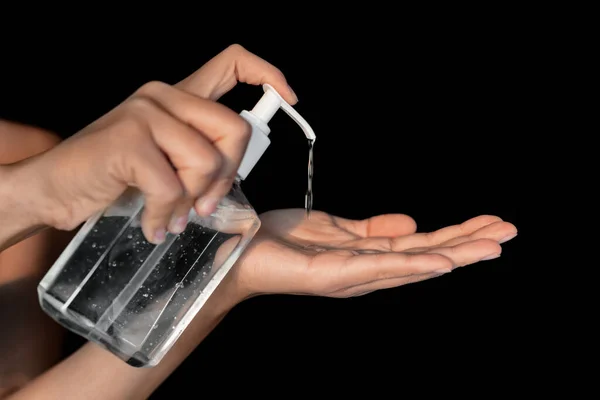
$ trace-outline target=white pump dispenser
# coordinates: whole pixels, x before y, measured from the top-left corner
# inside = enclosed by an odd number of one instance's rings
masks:
[[[280,108],[294,120],[301,128],[308,139],[314,142],[316,139],[316,135],[310,126],[305,120],[290,104],[286,102],[272,86],[268,84],[264,84],[263,89],[265,93],[263,96],[251,111],[241,111],[240,116],[248,121],[252,127],[252,133],[245,154],[238,170],[239,177],[243,180],[247,177],[253,168],[264,153],[270,144],[270,140],[268,136],[270,132],[268,124],[271,119]]]

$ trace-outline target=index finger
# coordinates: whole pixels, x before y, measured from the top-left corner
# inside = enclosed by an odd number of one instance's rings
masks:
[[[176,85],[176,86],[193,94],[215,101],[232,89],[239,82],[255,85],[262,85],[267,83],[274,87],[278,92],[289,104],[293,105],[297,103],[297,97],[289,85],[283,73],[277,68],[263,59],[245,49],[241,45],[235,44],[230,46],[209,61],[194,73]]]

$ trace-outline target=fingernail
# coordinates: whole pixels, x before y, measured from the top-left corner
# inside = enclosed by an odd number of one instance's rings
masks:
[[[210,215],[212,213],[216,210],[218,203],[219,200],[214,198],[203,198],[205,199],[201,199],[199,209],[198,211],[201,215],[206,216]]]
[[[500,244],[504,243],[512,239],[517,236],[517,233],[513,233],[515,234],[511,234],[505,237],[499,241]]]
[[[185,229],[187,224],[187,216],[182,216],[178,217],[174,217],[171,221],[169,231],[174,234],[178,234],[182,233]]]
[[[160,244],[161,243],[165,240],[166,234],[166,232],[164,228],[161,228],[157,230],[154,235],[154,241],[156,244]]]
[[[481,261],[483,261],[495,259],[501,256],[499,255],[501,254],[493,254],[488,256],[487,256],[481,259]]]
[[[445,269],[439,269],[434,271],[434,273],[439,274],[445,274],[453,271],[451,270],[453,269],[447,268]]]
[[[288,88],[289,90],[293,96],[295,100],[295,102],[298,102],[298,98],[297,96],[291,87],[288,84]]]

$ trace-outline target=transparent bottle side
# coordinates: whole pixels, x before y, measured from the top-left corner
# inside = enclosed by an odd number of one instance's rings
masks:
[[[192,209],[186,230],[178,235],[168,234],[163,244],[155,245],[145,240],[140,226],[143,198],[136,190],[130,189],[110,207],[87,221],[39,284],[38,293],[42,308],[55,320],[72,331],[104,347],[131,365],[139,367],[156,365],[169,350],[243,252],[260,227],[260,220],[236,182],[211,217],[201,218]]]

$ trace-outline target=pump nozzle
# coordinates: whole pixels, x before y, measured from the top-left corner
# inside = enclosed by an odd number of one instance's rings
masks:
[[[244,110],[240,115],[250,123],[252,127],[252,134],[246,152],[238,170],[238,175],[244,180],[270,144],[269,136],[270,130],[268,123],[280,108],[298,124],[308,139],[314,142],[316,139],[316,135],[310,126],[306,121],[290,104],[286,102],[272,86],[268,84],[263,84],[264,95],[250,112]]]
[[[303,117],[288,103],[284,100],[276,90],[270,84],[264,84],[263,89],[265,93],[258,103],[254,107],[251,112],[257,117],[267,124],[280,107],[287,114],[301,127],[307,138],[314,141],[316,137],[313,130]]]

